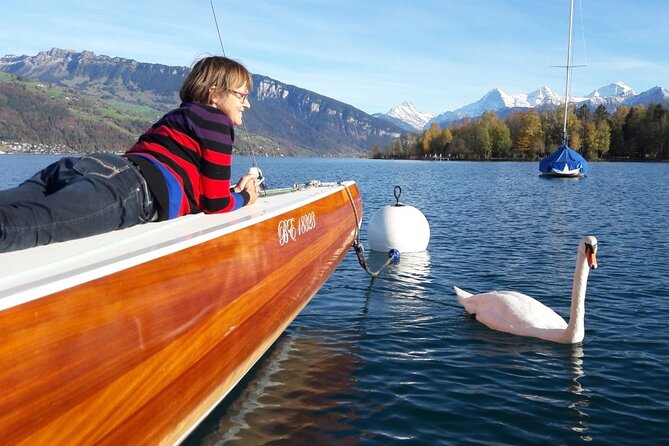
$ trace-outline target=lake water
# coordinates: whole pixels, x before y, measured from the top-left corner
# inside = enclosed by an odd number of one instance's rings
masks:
[[[423,211],[431,227],[431,240],[425,253],[404,254],[399,265],[387,267],[374,281],[360,268],[352,249],[322,289],[250,373],[186,441],[185,445],[397,445],[493,444],[497,445],[576,444],[669,444],[669,164],[633,163],[591,163],[588,177],[576,180],[540,178],[537,163],[414,162],[339,159],[259,158],[258,162],[272,188],[315,179],[326,181],[353,179],[359,184],[365,208],[361,238],[366,247],[367,222],[380,206],[394,204],[393,187],[402,186],[402,201]],[[595,235],[599,240],[598,269],[590,273],[586,304],[586,336],[582,345],[568,346],[496,332],[469,318],[454,298],[453,284],[474,292],[509,288],[532,295],[568,319],[577,244],[583,235]],[[41,156],[0,156],[0,189],[14,184],[54,158]],[[233,170],[236,178],[247,170],[253,159],[237,156]],[[385,253],[365,253],[373,270],[385,262]]]

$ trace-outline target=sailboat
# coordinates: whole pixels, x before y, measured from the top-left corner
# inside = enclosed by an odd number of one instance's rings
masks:
[[[567,122],[571,81],[572,58],[573,22],[573,0],[570,0],[569,26],[566,71],[564,117],[563,122],[562,143],[558,149],[540,161],[539,168],[543,175],[557,177],[568,177],[575,178],[584,176],[588,169],[588,164],[584,157],[568,146]]]

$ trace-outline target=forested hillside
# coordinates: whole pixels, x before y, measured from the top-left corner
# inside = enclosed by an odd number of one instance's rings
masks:
[[[135,110],[125,109],[119,104],[117,108],[101,100],[94,100],[64,89],[33,81],[18,79],[3,73],[0,79],[0,139],[7,141],[17,141],[65,147],[74,152],[101,151],[123,151],[132,145],[140,134],[160,115],[159,111],[139,106]]]

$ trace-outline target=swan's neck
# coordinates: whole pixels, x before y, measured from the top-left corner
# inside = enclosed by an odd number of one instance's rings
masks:
[[[576,264],[573,282],[571,304],[570,317],[568,325],[565,331],[565,336],[569,342],[574,343],[580,342],[584,339],[585,326],[584,322],[585,310],[585,298],[587,282],[589,271],[585,256],[579,253]]]

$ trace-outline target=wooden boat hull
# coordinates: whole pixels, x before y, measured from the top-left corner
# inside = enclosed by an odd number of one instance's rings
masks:
[[[195,232],[177,236],[177,242],[155,241],[152,249],[139,246],[134,257],[140,256],[137,264],[125,268],[112,263],[120,261],[115,252],[107,255],[113,260],[97,262],[95,278],[88,280],[86,271],[55,272],[48,282],[60,290],[50,293],[38,290],[49,288],[36,279],[33,287],[17,286],[0,292],[0,301],[4,307],[0,313],[0,436],[3,442],[33,444],[178,444],[215,407],[266,351],[325,282],[347,252],[358,229],[362,210],[360,195],[354,182],[307,198],[296,207],[283,211],[268,198],[257,207],[224,216],[190,216],[175,221],[191,219]],[[64,256],[68,242],[43,248],[46,257],[60,245]],[[20,253],[0,254],[3,263],[19,259]],[[68,286],[67,278],[77,274],[85,279],[73,286]],[[207,219],[211,222],[220,219],[220,224],[196,225]],[[31,290],[37,290],[44,295],[30,295]]]

